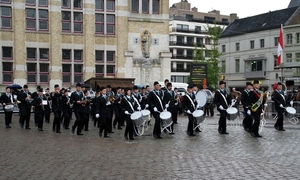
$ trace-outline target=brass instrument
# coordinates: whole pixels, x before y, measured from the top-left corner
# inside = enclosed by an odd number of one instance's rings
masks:
[[[264,106],[264,107],[261,120],[260,121],[259,130],[260,132],[264,129],[263,128],[266,123],[265,117],[264,117],[266,110],[267,106]],[[269,92],[264,92],[263,97],[263,99],[265,100],[265,104],[267,100],[270,93]]]
[[[81,102],[81,106],[84,107],[90,103],[91,101],[91,99],[86,97],[85,96]]]
[[[108,101],[112,103],[115,101],[115,98],[113,94],[112,93],[109,97],[108,95],[107,101],[108,103]]]

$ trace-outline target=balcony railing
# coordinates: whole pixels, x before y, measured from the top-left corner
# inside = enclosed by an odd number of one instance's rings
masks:
[[[177,54],[173,54],[171,58],[172,59],[193,59],[193,55],[183,55]]]
[[[246,79],[255,78],[266,78],[266,71],[254,71],[250,72],[246,72],[245,71],[244,76]]]
[[[172,28],[172,32],[180,32],[185,33],[200,34],[208,34],[208,32],[206,31],[197,30],[193,29],[186,30],[177,28]]]
[[[191,69],[189,68],[184,68],[186,69],[182,68],[178,68],[174,69],[172,67],[171,72],[190,72]]]
[[[187,18],[180,16],[174,16],[169,20],[175,20],[188,21],[193,22],[208,23],[214,24],[216,23],[218,25],[229,25],[229,22],[227,21],[220,21],[207,19],[195,18]]]
[[[187,46],[194,47],[195,43],[197,46],[198,47],[205,47],[205,44],[201,43],[187,42],[183,42],[173,41],[169,41],[169,46]]]

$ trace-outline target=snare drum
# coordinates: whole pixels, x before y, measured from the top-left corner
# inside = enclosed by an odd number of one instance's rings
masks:
[[[202,121],[203,123],[205,119],[204,116],[204,112],[201,110],[197,110],[192,113],[192,114],[195,119],[196,124],[198,125],[202,123]]]
[[[140,127],[144,125],[145,121],[142,117],[142,113],[138,111],[133,113],[132,113],[130,117],[136,127]]]
[[[289,119],[293,117],[296,113],[296,109],[292,107],[286,107],[286,113],[287,111],[286,116],[288,119]]]
[[[196,96],[197,102],[200,107],[205,107],[203,106],[208,105],[212,103],[213,101],[212,92],[210,90],[204,89],[206,90],[201,90],[197,92]]]
[[[230,107],[225,111],[228,113],[227,118],[228,120],[232,120],[232,121],[237,119],[238,113],[238,112],[237,108],[231,107]]]
[[[172,123],[171,113],[167,111],[160,113],[160,119],[162,120],[161,123],[163,128],[169,127]]]
[[[143,117],[146,121],[150,121],[151,119],[150,115],[150,111],[148,110],[142,110],[141,112]]]
[[[14,105],[6,105],[4,108],[5,112],[12,112],[14,108]]]

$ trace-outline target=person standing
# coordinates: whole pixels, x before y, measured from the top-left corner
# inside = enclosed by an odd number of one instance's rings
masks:
[[[113,123],[113,126],[115,130],[117,123],[118,125],[118,129],[122,130],[121,124],[122,124],[121,120],[122,122],[122,114],[123,114],[122,112],[121,101],[123,97],[123,95],[121,93],[121,87],[118,87],[117,90],[117,94],[116,92],[115,99],[113,104],[113,108],[115,116]]]
[[[244,128],[245,131],[250,132],[250,131],[252,124],[253,120],[252,119],[251,112],[252,98],[251,100],[252,95],[251,95],[253,88],[253,84],[251,82],[247,82],[246,85],[246,89],[242,92],[241,97],[241,102],[243,106],[245,115],[245,117],[242,124]]]
[[[62,97],[62,109],[63,113],[62,114],[63,124],[63,128],[65,129],[69,129],[70,119],[70,111],[72,111],[71,107],[70,106],[70,97],[68,95],[68,91],[65,91],[63,96]]]
[[[178,114],[177,107],[177,102],[176,98],[177,96],[172,89],[172,83],[168,82],[166,88],[167,86],[167,91],[164,92],[164,98],[163,100],[165,105],[166,103],[167,111],[171,112],[172,122],[171,126],[169,126],[169,134],[173,135],[174,134],[174,128],[173,128],[175,123],[177,123],[177,112]]]
[[[223,81],[219,81],[219,89],[215,92],[214,101],[215,105],[216,103],[217,109],[220,113],[219,123],[218,132],[221,134],[229,134],[226,130],[226,120],[227,114],[226,109],[231,106],[229,106],[231,101],[231,98],[229,94],[228,95],[225,89],[225,82]],[[235,103],[231,104],[234,105],[234,104]]]
[[[250,98],[252,99],[251,114],[253,118],[254,122],[251,127],[250,132],[251,136],[256,137],[263,137],[258,133],[259,129],[260,119],[262,113],[263,107],[263,106],[267,106],[267,104],[265,104],[265,101],[263,96],[263,92],[259,90],[260,85],[258,80],[254,80],[253,84],[254,90],[253,88],[253,92]]]
[[[38,96],[38,93],[41,88],[40,86],[37,86],[36,91],[31,94],[31,98],[34,99]],[[38,126],[38,120],[36,116],[35,106],[33,104],[34,116],[34,121],[36,126]]]
[[[43,124],[45,112],[45,107],[43,106],[47,104],[47,100],[45,96],[43,94],[43,89],[41,88],[39,88],[37,94],[34,99],[33,98],[32,104],[35,108],[35,115],[37,123],[38,131],[44,131],[43,128]]]
[[[137,104],[134,99],[132,95],[131,96],[131,91],[130,89],[126,89],[125,91],[125,95],[122,99],[121,105],[122,109],[122,111],[124,114],[124,116],[126,123],[125,131],[124,136],[125,139],[128,140],[128,135],[129,133],[129,138],[130,140],[134,140],[133,136],[134,130],[134,126],[132,121],[130,117],[130,115],[136,111]]]
[[[17,97],[18,101],[20,101],[20,106],[19,104],[20,112],[20,127],[23,128],[24,128],[24,122],[26,123],[25,128],[29,130],[30,129],[32,129],[28,126],[30,126],[30,122],[31,108],[31,102],[30,104],[31,98],[31,94],[28,90],[28,86],[26,85],[23,86],[23,91],[19,92],[18,96]]]
[[[53,124],[52,129],[52,131],[57,133],[61,133],[60,128],[61,121],[62,115],[62,93],[60,91],[60,86],[57,84],[54,85],[54,90],[51,94],[52,104],[52,109],[54,116]]]
[[[89,92],[85,89],[83,92],[83,102],[82,107],[83,105],[82,109],[83,107],[83,125],[82,129],[85,131],[89,131],[88,124],[89,126],[89,122],[90,106],[90,97],[88,96]]]
[[[284,92],[282,90],[282,84],[283,83],[279,82],[277,84],[277,90],[274,91],[272,95],[272,99],[275,103],[275,108],[277,112],[278,117],[276,122],[274,126],[275,129],[279,131],[285,131],[285,129],[283,127],[283,118],[285,110],[286,105],[286,101],[284,96]]]
[[[50,88],[46,88],[45,95],[45,96],[47,99],[47,105],[44,106],[45,110],[45,121],[46,123],[50,123],[50,116],[52,108],[50,104],[51,100],[49,89]]]
[[[192,114],[196,109],[197,105],[197,102],[195,96],[193,92],[193,86],[191,85],[190,84],[187,88],[187,92],[185,96],[183,98],[183,103],[182,103],[185,110],[188,116],[188,122],[187,131],[187,135],[191,136],[195,136],[194,131],[194,118]]]
[[[99,118],[100,127],[99,130],[99,136],[102,137],[102,133],[104,130],[104,137],[107,138],[109,137],[107,133],[109,132],[109,124],[111,116],[112,116],[111,113],[110,103],[106,94],[107,94],[106,90],[103,86],[103,88],[100,88],[101,94],[101,96],[96,99],[96,109],[95,114],[96,112],[96,118]]]
[[[0,102],[2,103],[5,116],[5,122],[6,128],[11,128],[10,124],[12,120],[12,115],[13,111],[9,111],[5,110],[5,106],[9,105],[13,105],[14,104],[13,97],[11,93],[11,91],[10,87],[6,87],[6,92],[1,95],[1,97]]]
[[[238,112],[238,116],[240,116],[239,105],[241,96],[241,92],[236,90],[236,88],[234,87],[232,88],[231,97],[233,99],[235,99],[235,107],[237,108]]]
[[[164,81],[164,87],[161,88],[162,91],[165,92],[167,91],[167,85],[169,82],[168,78],[167,80],[166,78]]]
[[[77,135],[84,135],[80,132],[82,131],[83,121],[83,114],[82,103],[83,95],[81,91],[81,85],[82,84],[78,83],[76,85],[76,91],[71,94],[70,102],[73,104],[73,109],[76,119],[72,127],[71,131],[74,135],[75,131],[76,127],[77,129]]]
[[[106,88],[106,94],[107,100],[108,100],[106,105],[108,110],[110,111],[110,113],[106,115],[110,115],[107,118],[107,123],[106,121],[108,128],[108,133],[114,133],[112,129],[113,129],[113,124],[112,120],[113,114],[113,104],[114,100],[113,100],[115,95],[113,91],[112,92],[112,88],[111,85],[107,85]]]
[[[158,138],[160,139],[162,138],[161,133],[161,122],[159,114],[161,112],[164,110],[163,97],[163,93],[160,89],[160,86],[158,82],[156,80],[154,83],[154,90],[150,92],[148,96],[148,100],[149,108],[152,110],[153,116],[155,119],[155,123],[153,131],[153,136],[156,140]]]

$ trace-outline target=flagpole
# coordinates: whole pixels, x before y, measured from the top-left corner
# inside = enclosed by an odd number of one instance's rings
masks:
[[[284,39],[283,30],[283,26],[282,23],[280,28],[282,32],[282,43],[283,41],[281,54],[280,57],[281,55],[280,59],[281,57],[281,63],[283,63],[283,56],[284,52],[283,54],[284,48],[284,41],[283,37]],[[284,76],[283,68],[281,68],[281,81],[283,84],[284,80],[284,78],[283,80]]]

